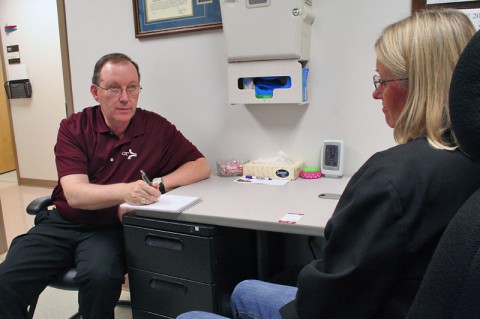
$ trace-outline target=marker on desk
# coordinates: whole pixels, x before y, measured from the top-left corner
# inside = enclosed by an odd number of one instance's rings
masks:
[[[250,179],[266,180],[272,180],[272,178],[266,177],[268,178],[254,176],[250,175],[246,175],[245,178]]]
[[[141,176],[142,178],[148,185],[153,186],[152,182],[150,180],[146,174],[143,170],[140,170]]]
[[[319,195],[318,194],[318,198],[328,199],[339,200],[341,196],[340,194],[327,193],[323,193]]]

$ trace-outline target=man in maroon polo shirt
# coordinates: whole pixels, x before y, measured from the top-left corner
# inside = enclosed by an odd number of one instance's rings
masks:
[[[74,263],[78,272],[76,279],[79,286],[79,311],[83,318],[99,319],[114,318],[114,306],[120,295],[121,287],[126,270],[121,215],[117,207],[123,202],[137,205],[154,203],[162,193],[180,186],[196,182],[209,177],[210,169],[208,162],[196,147],[188,140],[169,122],[158,114],[137,108],[138,97],[141,90],[139,66],[126,55],[114,53],[104,56],[96,63],[90,89],[93,97],[99,104],[72,115],[61,122],[55,152],[59,182],[52,194],[56,209],[38,213],[34,227],[26,234],[14,239],[5,260],[0,266],[0,318],[26,318],[27,307],[39,295],[52,279]],[[141,178],[140,169],[148,176],[161,178],[158,184],[151,186]]]

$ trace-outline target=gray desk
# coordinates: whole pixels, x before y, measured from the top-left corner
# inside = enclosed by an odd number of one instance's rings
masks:
[[[242,184],[233,182],[237,177],[220,177],[212,175],[209,179],[173,190],[170,194],[197,196],[202,197],[202,202],[177,215],[175,214],[158,213],[158,218],[240,228],[316,236],[322,236],[325,225],[336,207],[338,200],[321,199],[317,196],[322,193],[336,193],[341,194],[350,178],[332,179],[323,178],[312,180],[308,180],[299,178],[282,186],[255,184]],[[286,224],[277,222],[288,213],[304,214],[297,224]]]
[[[237,283],[248,278],[268,279],[273,274],[277,274],[288,266],[278,254],[283,251],[283,236],[302,238],[311,236],[320,237],[339,200],[317,198],[322,193],[342,193],[349,179],[326,179],[308,180],[298,179],[281,186],[234,183],[235,177],[224,177],[212,176],[207,180],[179,188],[168,193],[172,194],[202,197],[201,202],[179,214],[174,214],[137,210],[123,216],[132,303],[132,310],[135,319],[174,318],[181,313],[192,310],[201,310],[230,316],[229,301],[231,292]],[[287,213],[304,214],[296,224],[288,224],[279,222]],[[288,262],[297,260],[288,253]]]

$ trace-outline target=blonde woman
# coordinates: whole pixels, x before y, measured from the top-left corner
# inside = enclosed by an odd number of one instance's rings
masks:
[[[394,136],[399,145],[372,156],[351,179],[325,229],[326,244],[323,257],[304,267],[298,277],[297,287],[293,287],[251,280],[238,283],[232,296],[232,311],[235,318],[288,318],[327,319],[342,318],[405,318],[439,239],[447,225],[461,205],[480,185],[480,170],[473,161],[458,150],[456,141],[452,134],[448,109],[449,84],[454,67],[462,51],[475,32],[473,25],[465,15],[457,11],[423,11],[387,27],[382,33],[375,45],[377,57],[373,97],[381,101],[387,124],[394,129]],[[191,312],[177,317],[183,319],[215,318],[215,315]]]

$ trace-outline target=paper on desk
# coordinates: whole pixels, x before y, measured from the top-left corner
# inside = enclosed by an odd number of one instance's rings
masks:
[[[170,213],[180,213],[193,206],[200,202],[201,202],[201,198],[192,196],[185,196],[168,194],[164,194],[160,196],[158,201],[151,204],[145,205],[133,205],[126,203],[121,204],[120,207],[128,209],[133,209],[143,211],[154,211]]]
[[[249,179],[245,177],[240,177],[233,181],[237,183],[248,184],[262,184],[269,185],[282,186],[288,183],[291,180],[287,180],[271,179],[272,180],[266,179],[258,179],[252,178],[254,179]]]

